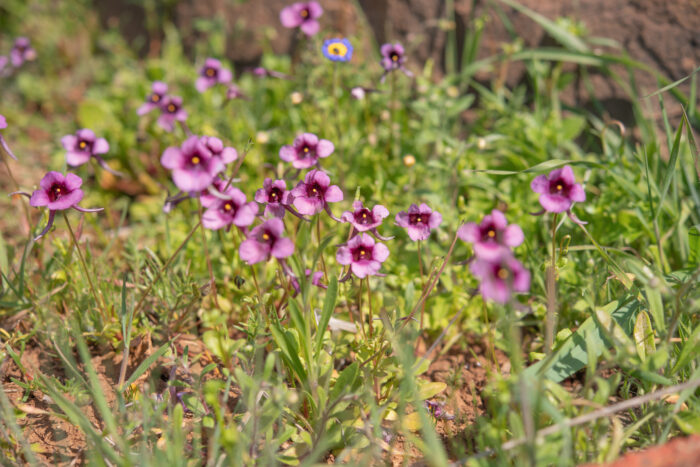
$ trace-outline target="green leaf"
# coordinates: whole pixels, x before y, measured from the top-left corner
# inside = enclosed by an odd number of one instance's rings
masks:
[[[637,352],[641,359],[641,360],[645,360],[647,356],[655,352],[656,348],[654,340],[654,334],[648,314],[643,309],[638,313],[634,328],[634,335]]]
[[[654,221],[657,220],[674,175],[676,165],[680,152],[680,143],[683,130],[685,123],[681,123],[678,127],[667,166],[661,186],[661,191],[660,196],[654,216]]]
[[[359,373],[359,363],[354,362],[344,369],[338,376],[330,393],[330,401],[334,401],[352,389]]]
[[[167,352],[169,348],[170,342],[167,342],[160,347],[152,354],[143,361],[138,366],[120,389],[127,388],[133,383],[159,358]]]
[[[645,292],[649,306],[649,310],[653,319],[657,329],[662,333],[664,333],[666,329],[666,325],[664,317],[664,313],[663,302],[660,290],[649,285],[645,285]]]
[[[674,416],[674,420],[680,429],[686,434],[691,435],[696,434],[700,434],[700,414],[695,413],[691,412],[683,411],[678,413]]]
[[[337,298],[338,284],[337,278],[335,276],[331,276],[326,293],[321,316],[318,325],[316,339],[316,346],[315,355],[317,359],[322,347],[324,334],[334,311]]]
[[[422,400],[426,400],[431,398],[435,396],[443,391],[447,388],[447,384],[443,382],[432,382],[428,381],[420,380],[418,384],[419,384],[419,393],[418,397]]]

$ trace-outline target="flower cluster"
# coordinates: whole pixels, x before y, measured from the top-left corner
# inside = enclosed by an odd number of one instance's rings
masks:
[[[37,56],[35,49],[33,49],[28,38],[24,37],[19,37],[15,39],[12,49],[10,51],[9,56],[0,56],[0,75],[4,74],[11,73],[11,69],[6,71],[5,68],[9,65],[16,69],[22,66],[26,62],[35,60]]]
[[[297,2],[282,9],[280,13],[280,21],[283,26],[287,28],[299,28],[306,36],[312,36],[319,32],[320,28],[320,23],[316,20],[322,15],[323,10],[319,3],[315,1]]]
[[[146,97],[146,101],[141,105],[137,111],[138,115],[142,116],[156,109],[160,110],[160,115],[157,122],[160,127],[169,132],[174,131],[174,126],[177,121],[183,124],[187,120],[188,114],[183,108],[183,101],[181,97],[177,96],[172,96],[168,94],[168,85],[160,81],[154,81],[151,87],[151,93]]]
[[[109,151],[109,144],[105,138],[97,138],[94,132],[89,129],[82,129],[77,131],[74,135],[66,135],[60,140],[66,152],[66,161],[69,166],[76,167],[84,164],[93,158],[107,171],[115,175],[121,176],[124,175],[110,168],[101,156]]]

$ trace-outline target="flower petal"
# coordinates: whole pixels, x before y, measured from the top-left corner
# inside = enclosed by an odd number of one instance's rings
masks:
[[[288,238],[279,238],[274,244],[271,251],[272,256],[279,258],[284,258],[292,255],[294,251],[294,245],[292,241]]]
[[[327,157],[334,152],[334,145],[330,140],[321,139],[318,143],[316,148],[316,152],[319,158],[323,158]]]
[[[550,212],[558,213],[563,212],[567,210],[571,207],[572,202],[565,197],[557,194],[541,194],[539,198],[540,203],[544,209]]]
[[[532,180],[531,185],[531,189],[536,193],[542,193],[540,194],[548,193],[549,189],[549,181],[546,175],[539,175]]]

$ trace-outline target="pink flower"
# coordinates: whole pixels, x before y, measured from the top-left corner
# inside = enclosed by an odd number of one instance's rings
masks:
[[[299,27],[307,36],[315,35],[320,29],[320,25],[317,19],[322,15],[323,10],[317,1],[310,1],[308,2],[298,2],[284,8],[280,11],[280,20],[283,26],[287,28],[295,28]]]
[[[470,222],[462,226],[458,230],[457,235],[466,242],[472,243],[475,256],[481,259],[493,261],[504,255],[509,253],[510,249],[519,245],[524,241],[524,235],[521,228],[517,225],[513,224],[508,225],[507,221],[504,215],[501,211],[494,209],[490,215],[486,215],[480,224]]]
[[[232,74],[230,70],[221,67],[221,63],[219,60],[212,58],[207,58],[203,67],[200,69],[199,76],[196,81],[195,86],[197,90],[201,93],[214,86],[218,83],[227,84],[232,80]]]
[[[284,224],[279,218],[273,218],[266,221],[262,224],[252,229],[246,240],[242,242],[239,248],[240,257],[249,264],[254,264],[268,259],[273,256],[279,259],[288,257],[294,252],[294,246],[292,242],[289,238],[283,237]]]
[[[432,229],[438,228],[442,221],[442,217],[440,213],[433,211],[424,203],[419,206],[412,204],[409,208],[407,212],[402,211],[397,214],[395,219],[397,225],[406,229],[411,240],[416,241],[424,240],[428,238]]]
[[[388,217],[389,212],[383,205],[375,205],[370,211],[368,208],[364,207],[362,202],[358,200],[353,202],[353,211],[345,211],[341,216],[341,220],[352,224],[355,229],[360,232],[370,231],[375,229],[382,224],[384,218]]]
[[[485,299],[489,299],[499,303],[504,304],[508,302],[513,292],[528,292],[530,285],[530,274],[516,258],[509,254],[501,257],[494,261],[488,261],[477,257],[471,264],[470,269],[473,274],[480,280],[479,291]]]
[[[256,190],[255,199],[259,204],[266,204],[264,215],[270,214],[276,217],[282,218],[285,214],[285,210],[292,202],[291,194],[286,188],[286,184],[284,180],[274,180],[266,178],[263,184],[263,188]]]
[[[140,106],[136,113],[140,116],[144,115],[155,109],[161,108],[163,101],[166,96],[168,89],[168,85],[160,81],[156,81],[152,83],[151,90],[151,94],[146,98],[146,102]]]
[[[381,46],[380,51],[382,57],[381,64],[385,71],[381,79],[382,83],[383,82],[387,74],[396,70],[400,70],[408,76],[412,76],[412,73],[404,67],[405,59],[405,51],[402,45],[398,43],[386,43]]]
[[[330,185],[330,179],[327,174],[319,170],[312,170],[306,174],[304,181],[300,181],[296,187],[290,191],[294,198],[293,205],[302,215],[313,215],[325,209],[333,218],[328,202],[338,202],[343,200],[343,193],[337,185]]]
[[[161,110],[161,114],[156,122],[165,130],[171,133],[174,129],[174,125],[176,121],[185,122],[188,116],[187,112],[182,107],[182,98],[178,96],[166,96],[162,99],[160,108]]]
[[[32,193],[30,200],[30,205],[34,207],[47,207],[49,210],[49,218],[47,226],[42,231],[34,240],[37,240],[46,234],[53,224],[56,211],[66,210],[71,208],[83,212],[93,212],[100,211],[104,208],[86,209],[77,205],[83,199],[84,194],[81,189],[82,179],[73,173],[69,173],[65,176],[59,172],[51,171],[46,174],[40,182],[40,188]],[[26,193],[19,193],[28,196]]]
[[[92,130],[88,129],[80,129],[73,135],[66,135],[60,140],[66,152],[66,160],[69,166],[79,166],[87,162],[94,157],[102,167],[109,172],[118,175],[122,175],[109,167],[101,156],[109,151],[109,145],[105,138],[97,138]]]
[[[292,162],[293,167],[300,169],[310,168],[318,163],[318,159],[330,156],[334,150],[334,146],[332,142],[324,139],[319,139],[316,135],[309,133],[303,133],[295,139],[292,145],[286,145],[281,148],[279,154],[281,159],[288,162]]]
[[[536,193],[540,194],[539,201],[545,211],[556,213],[569,211],[574,202],[583,202],[586,198],[585,192],[582,186],[576,182],[572,169],[567,165],[560,169],[555,169],[547,175],[540,175],[531,181],[531,189]]]
[[[161,158],[161,164],[166,168],[172,170],[173,181],[178,188],[185,192],[198,192],[205,189],[214,182],[215,178],[225,168],[221,158],[214,156],[199,136],[191,136],[179,147],[170,147],[165,150]]]
[[[35,59],[37,55],[35,50],[31,47],[29,39],[25,37],[18,37],[15,41],[14,45],[10,53],[10,58],[11,62],[14,67],[18,67],[22,65],[25,61],[31,61]]]
[[[234,84],[230,84],[227,89],[226,98],[230,100],[239,98],[249,100],[249,97],[245,95],[242,91],[238,86]]]
[[[212,154],[215,157],[219,158],[224,164],[228,164],[238,159],[238,154],[236,149],[232,147],[225,147],[219,138],[208,136],[203,136],[202,141]]]
[[[224,194],[229,199],[217,199],[203,214],[202,223],[205,228],[216,230],[233,225],[240,227],[246,227],[252,224],[258,211],[258,205],[254,202],[246,202],[246,196],[242,191],[234,187],[229,187]]]
[[[383,243],[376,243],[370,235],[362,233],[354,237],[348,242],[346,246],[342,246],[337,250],[336,258],[339,264],[344,265],[349,265],[353,274],[360,278],[373,275],[377,275],[382,263],[389,257],[389,249]]]

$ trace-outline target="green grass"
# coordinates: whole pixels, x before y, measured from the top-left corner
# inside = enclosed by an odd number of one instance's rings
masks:
[[[0,183],[4,192],[32,191],[45,171],[66,169],[60,137],[86,126],[109,140],[108,164],[128,174],[116,181],[95,165],[75,169],[84,179],[84,207],[103,206],[104,213],[67,215],[78,241],[75,245],[61,215],[54,229],[37,242],[29,240],[45,226],[46,214],[18,198],[0,197],[0,340],[0,361],[14,372],[2,382],[11,392],[0,394],[0,456],[12,463],[55,459],[31,443],[26,409],[41,394],[50,398],[41,409],[79,428],[86,444],[80,455],[94,465],[312,464],[333,458],[354,464],[387,462],[394,452],[410,453],[430,464],[509,465],[571,465],[612,460],[621,454],[700,431],[698,283],[700,272],[700,208],[695,98],[624,54],[593,54],[591,40],[569,23],[549,21],[522,9],[559,43],[555,48],[520,49],[516,40],[505,54],[476,60],[483,18],[468,26],[462,69],[458,69],[455,42],[447,48],[450,73],[439,81],[407,52],[414,79],[397,72],[381,85],[377,51],[357,48],[352,62],[335,67],[320,54],[320,38],[311,39],[292,68],[291,57],[264,53],[263,66],[293,75],[291,80],[260,79],[236,69],[236,82],[251,99],[226,102],[223,87],[200,94],[193,88],[197,69],[207,56],[222,56],[225,26],[218,20],[197,19],[205,39],[186,55],[179,32],[150,9],[149,28],[165,25],[161,56],[140,60],[115,30],[102,30],[87,2],[33,2],[33,9],[17,1],[4,6],[2,53],[20,33],[31,36],[39,60],[2,79],[2,112],[9,124],[2,134],[20,160],[2,165]],[[335,261],[336,246],[347,239],[348,227],[320,214],[309,223],[285,216],[286,234],[295,241],[295,254],[287,261],[300,283],[300,293],[292,298],[287,274],[275,261],[249,266],[238,257],[241,232],[201,231],[196,199],[185,201],[168,214],[161,211],[167,192],[177,191],[158,161],[164,149],[185,139],[180,128],[169,134],[156,127],[154,113],[141,118],[135,113],[154,80],[163,80],[184,100],[193,133],[218,136],[245,156],[234,183],[251,199],[266,177],[287,176],[288,186],[296,184],[296,172],[278,158],[279,148],[304,130],[334,141],[337,150],[321,164],[345,193],[344,202],[330,205],[337,217],[358,196],[366,205],[383,204],[392,214],[379,229],[392,252],[380,271],[387,276],[338,283],[343,268]],[[532,274],[531,290],[504,307],[484,301],[475,290],[478,284],[465,262],[472,248],[454,236],[461,223],[479,220],[496,207],[521,226],[527,239],[514,252]],[[423,377],[431,361],[415,351],[419,338],[436,347],[469,355],[477,341],[489,343],[507,357],[510,372],[490,371],[480,398],[487,402],[474,423],[464,424],[459,413],[451,433],[424,408],[423,400],[445,401],[445,386]],[[556,334],[551,352],[546,347],[547,265],[551,263],[551,216],[532,216],[540,207],[529,185],[534,176],[568,164],[586,188],[587,200],[573,207],[585,228],[560,215],[556,227]],[[567,106],[560,99],[576,73],[568,64],[591,67],[615,78],[628,92],[638,120],[624,131],[597,112]],[[392,218],[413,203],[425,202],[443,215],[443,223],[418,250]],[[629,77],[614,74],[615,63],[655,75],[663,92],[641,97]],[[497,81],[500,68],[515,60],[526,64],[527,83],[510,90]],[[661,103],[664,125],[661,129],[643,111],[652,100]],[[358,333],[325,330],[332,319],[358,322]],[[363,101],[352,100],[346,88],[357,85],[379,88]],[[312,285],[304,270],[326,270],[325,290]],[[37,350],[50,369],[28,367],[25,356]],[[485,84],[472,79],[477,71],[490,72],[494,82]],[[681,121],[669,121],[666,111],[684,106]],[[361,30],[350,40],[359,45],[369,31]],[[417,329],[424,302],[425,330]],[[103,357],[114,363],[114,370],[103,370]],[[84,19],[85,29],[74,29],[75,18]],[[661,400],[667,392],[680,396],[671,402]],[[576,68],[590,88],[587,70]],[[449,388],[459,390],[457,375]],[[403,163],[412,154],[416,165]]]

